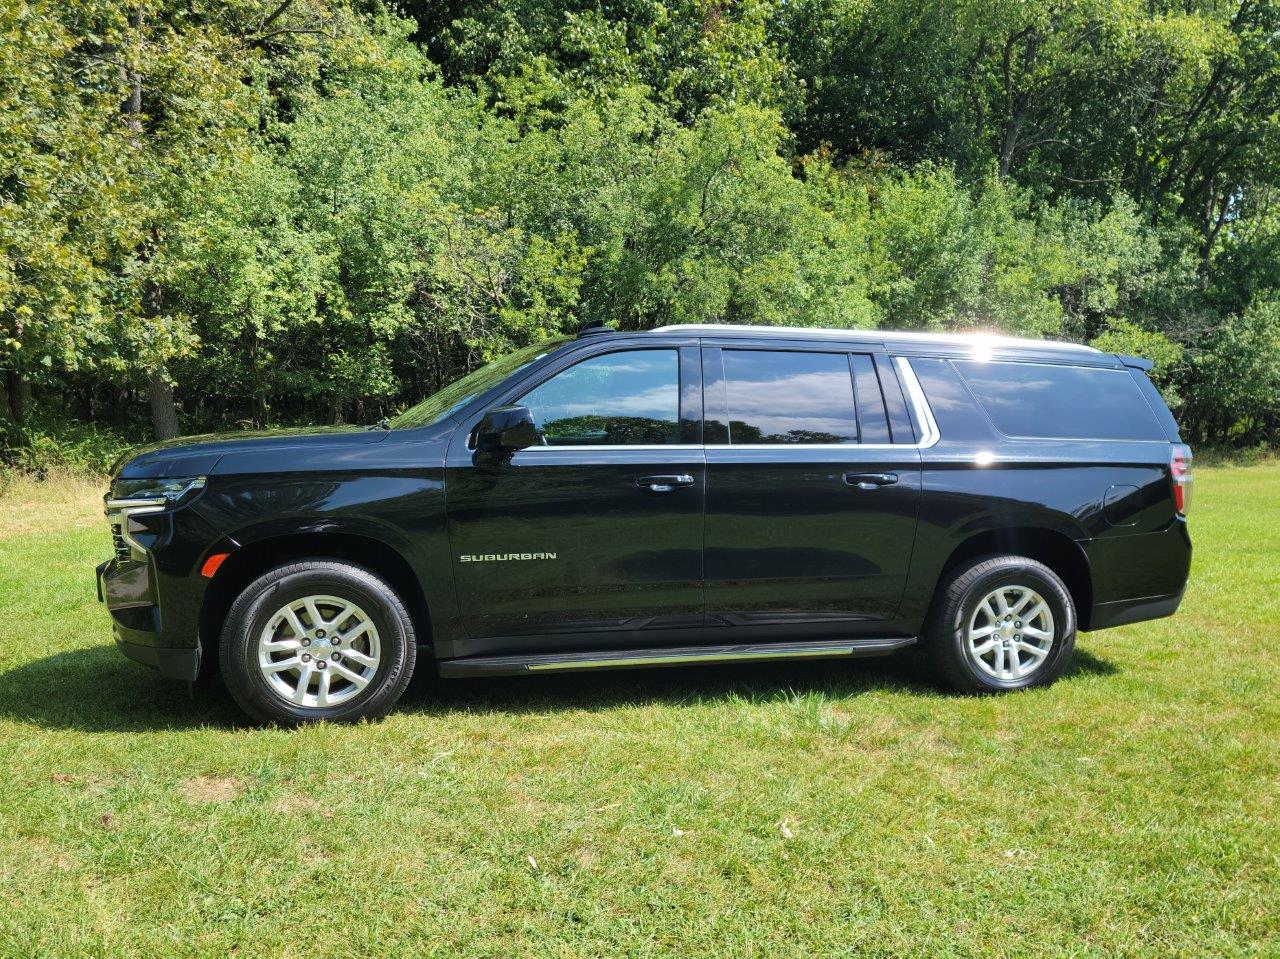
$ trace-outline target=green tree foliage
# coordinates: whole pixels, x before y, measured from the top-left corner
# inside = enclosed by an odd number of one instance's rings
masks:
[[[989,330],[1077,340],[1154,359],[1156,379],[1195,441],[1252,442],[1280,440],[1280,263],[1279,13],[1271,0],[1175,4],[1114,0],[925,0],[681,0],[677,3],[415,0],[393,12],[374,1],[258,0],[110,5],[94,0],[0,0],[0,428],[30,452],[46,421],[51,435],[80,435],[45,415],[133,435],[293,421],[368,421],[415,401],[493,357],[597,319],[624,328],[711,321],[822,326]]]

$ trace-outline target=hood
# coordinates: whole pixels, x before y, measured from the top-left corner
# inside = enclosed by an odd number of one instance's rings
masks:
[[[182,477],[209,474],[220,459],[229,453],[250,452],[264,453],[285,452],[292,449],[339,448],[376,444],[386,439],[389,434],[386,430],[371,430],[358,426],[324,426],[247,431],[238,431],[188,436],[138,447],[121,457],[112,467],[111,477],[130,479]]]

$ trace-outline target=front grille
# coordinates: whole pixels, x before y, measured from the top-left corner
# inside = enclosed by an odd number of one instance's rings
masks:
[[[127,560],[131,558],[131,550],[123,535],[121,521],[116,519],[109,520],[114,552],[117,558],[122,561]]]

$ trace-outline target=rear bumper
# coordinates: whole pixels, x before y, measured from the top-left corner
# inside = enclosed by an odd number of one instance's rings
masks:
[[[1187,585],[1192,555],[1192,545],[1185,519],[1179,518],[1167,528],[1156,532],[1131,535],[1111,535],[1092,540],[1084,545],[1093,575],[1094,601],[1082,629],[1089,631],[1169,616],[1178,609]]]
[[[1092,609],[1088,627],[1090,631],[1114,627],[1136,622],[1167,617],[1173,615],[1179,607],[1185,592],[1185,588],[1172,595],[1152,597],[1097,604]]]

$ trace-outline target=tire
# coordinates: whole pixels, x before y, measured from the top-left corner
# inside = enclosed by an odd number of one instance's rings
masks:
[[[940,584],[924,630],[924,651],[940,681],[959,691],[977,693],[996,693],[1049,685],[1059,677],[1071,661],[1075,646],[1077,618],[1073,600],[1063,581],[1047,566],[1030,558],[1014,555],[992,555],[977,559],[952,571]],[[1018,614],[1035,614],[1026,620],[1016,618]],[[1031,646],[1044,652],[1032,653]],[[1038,612],[1042,601],[1045,613]],[[1007,608],[999,609],[1002,599]]]
[[[341,561],[313,559],[291,563],[270,570],[249,584],[230,606],[221,634],[218,654],[227,688],[240,707],[256,722],[292,727],[315,721],[346,722],[383,718],[399,699],[411,678],[416,658],[416,640],[412,620],[402,600],[388,584],[364,568]]]

